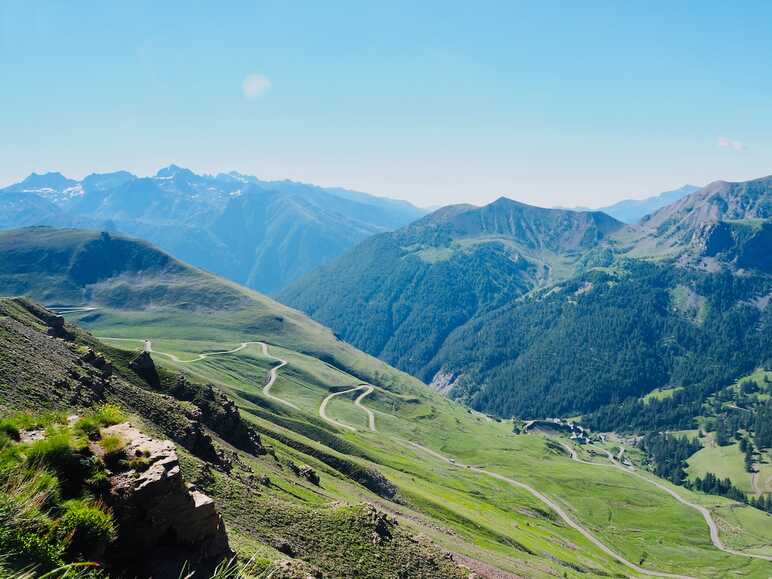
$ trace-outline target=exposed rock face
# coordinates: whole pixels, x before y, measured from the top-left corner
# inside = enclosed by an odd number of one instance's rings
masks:
[[[142,467],[140,472],[126,461],[122,471],[120,466],[110,479],[111,488],[108,498],[119,527],[119,538],[109,551],[110,564],[141,576],[152,570],[153,578],[178,577],[179,567],[185,560],[194,565],[211,565],[231,555],[224,523],[216,509],[213,500],[194,488],[188,488],[182,478],[178,459],[173,442],[150,439],[127,422],[104,429],[104,435],[117,435],[127,443],[123,451],[128,459],[134,458]],[[97,444],[94,451],[99,452]]]
[[[234,402],[229,398],[211,385],[201,386],[192,384],[181,374],[171,390],[171,394],[179,400],[192,401],[199,410],[192,418],[203,423],[232,445],[253,455],[265,454],[265,450],[258,434],[248,425],[243,420]]]
[[[689,241],[700,224],[711,223],[726,220],[751,219],[769,219],[772,215],[772,175],[750,181],[734,183],[722,181],[712,183],[697,192],[693,193],[645,218],[641,223],[644,227],[657,230],[661,235],[680,237],[682,241]]]
[[[113,372],[113,367],[111,363],[105,359],[105,357],[100,353],[95,352],[93,349],[89,348],[87,352],[79,359],[83,362],[89,364],[100,371],[100,377],[105,380],[112,376]]]
[[[129,367],[152,387],[158,388],[160,384],[160,379],[156,367],[150,353],[143,351],[135,358],[130,362]]]
[[[43,323],[49,327],[46,332],[49,336],[61,338],[68,341],[73,338],[72,334],[66,329],[64,317],[57,314],[37,304],[22,298],[14,298],[12,301],[21,306]]]
[[[302,467],[291,461],[288,464],[291,471],[296,475],[307,480],[313,484],[318,486],[320,483],[320,479],[319,475],[313,468],[306,466]]]
[[[448,371],[440,370],[435,375],[429,385],[431,388],[445,395],[449,394],[458,378],[456,375]]]
[[[719,222],[702,225],[695,234],[696,245],[700,248],[703,255],[712,257],[733,247],[735,243],[732,233],[731,227],[725,222]]]
[[[703,225],[695,232],[693,244],[698,257],[715,257],[720,259],[722,263],[730,264],[743,269],[754,269],[768,273],[772,271],[772,253],[769,249],[772,245],[772,219],[763,222],[753,223],[734,223],[723,221]]]

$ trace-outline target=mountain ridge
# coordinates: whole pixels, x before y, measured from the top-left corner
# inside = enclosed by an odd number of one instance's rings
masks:
[[[656,347],[648,340],[669,340],[663,328],[690,339],[677,347],[684,352],[697,348],[695,356],[724,369],[701,382],[707,390],[732,377],[732,373],[750,371],[748,359],[733,361],[708,344],[699,323],[715,324],[716,338],[757,353],[762,364],[767,346],[757,344],[750,328],[763,326],[768,315],[770,256],[769,178],[763,178],[744,184],[713,184],[687,196],[638,225],[626,225],[601,212],[539,209],[502,198],[483,208],[458,206],[442,209],[405,228],[367,240],[326,267],[307,275],[278,295],[283,301],[310,314],[357,346],[489,413],[529,415],[589,413],[620,398],[642,395],[647,388],[685,379],[677,368],[689,362],[678,353]],[[721,334],[743,316],[750,325],[734,334]],[[722,211],[693,210],[718,197]],[[635,368],[649,368],[651,379],[635,374]],[[605,374],[614,381],[588,378],[591,373]],[[729,284],[737,271],[745,281]],[[611,355],[615,347],[626,351],[618,357]],[[644,266],[653,258],[652,270]]]
[[[71,180],[58,173],[34,174],[23,181],[0,190],[1,227],[10,228],[32,225],[71,226],[116,231],[151,241],[185,261],[264,292],[276,291],[302,274],[328,261],[368,236],[402,226],[423,215],[424,211],[406,202],[382,198],[340,188],[323,188],[291,181],[264,181],[234,172],[211,175],[198,175],[182,167],[172,165],[159,169],[155,176],[139,177],[125,171],[89,175],[80,181]],[[242,239],[250,239],[253,245],[245,247]],[[244,220],[239,214],[251,215],[251,221]],[[233,239],[241,240],[235,249]]]
[[[515,299],[533,289],[569,276],[587,260],[603,260],[596,247],[627,226],[600,212],[586,213],[534,207],[503,198],[483,207],[457,205],[443,208],[402,229],[370,238],[327,266],[309,274],[279,294],[280,300],[304,311],[335,330],[346,340],[428,381],[432,379],[427,364],[451,332],[477,315]]]
[[[631,224],[639,222],[639,220],[663,207],[675,202],[688,195],[697,191],[702,187],[687,184],[683,186],[673,190],[663,192],[656,195],[641,199],[626,199],[598,209],[626,223]]]

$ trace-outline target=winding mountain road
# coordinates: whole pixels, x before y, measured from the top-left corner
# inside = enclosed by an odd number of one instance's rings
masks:
[[[497,479],[526,491],[553,510],[564,522],[581,534],[602,551],[627,567],[638,573],[649,576],[685,579],[695,579],[689,576],[646,570],[618,554],[596,537],[593,533],[573,519],[559,504],[529,485],[498,473],[460,463],[433,450],[413,442],[408,442],[409,445],[459,468],[465,468],[473,472]]]
[[[607,468],[615,468],[655,486],[665,492],[684,505],[696,510],[702,515],[709,529],[712,544],[718,549],[729,554],[772,561],[772,556],[748,553],[731,549],[725,546],[721,540],[718,527],[709,510],[704,506],[689,502],[674,490],[661,483],[619,463],[610,452],[606,452],[611,464],[597,463],[580,459],[575,450],[563,442],[559,442],[570,454],[572,459],[583,464]]]
[[[581,534],[603,552],[635,572],[647,576],[683,579],[695,579],[690,576],[647,570],[619,555],[599,539],[589,530],[571,517],[559,504],[529,485],[495,472],[464,464],[415,442],[396,440],[450,464],[486,476],[499,480],[526,491],[553,510],[565,523]],[[718,528],[709,511],[705,507],[691,503],[669,488],[662,484],[618,463],[611,454],[607,453],[611,464],[594,463],[580,459],[575,450],[561,442],[573,460],[588,465],[619,469],[661,489],[681,503],[694,509],[701,513],[709,528],[711,541],[716,548],[729,554],[772,561],[772,557],[764,555],[746,553],[728,548],[720,541]],[[192,363],[212,356],[236,353],[251,344],[260,344],[263,355],[280,362],[269,370],[267,380],[263,388],[263,393],[266,397],[296,409],[301,410],[295,404],[275,396],[270,391],[278,376],[278,371],[287,365],[287,361],[270,354],[266,342],[256,341],[242,343],[232,350],[204,353],[191,360],[182,360],[173,354],[152,350],[152,346],[148,344],[148,350],[168,357],[178,363]],[[353,432],[357,429],[327,416],[328,403],[335,397],[362,390],[353,403],[368,415],[368,424],[370,431],[377,432],[374,413],[362,404],[363,400],[375,390],[369,383],[361,385],[331,394],[324,398],[319,407],[319,417],[333,425]],[[98,339],[145,342],[137,339],[102,337]]]
[[[257,345],[261,346],[263,355],[279,362],[279,364],[271,368],[268,373],[267,380],[262,389],[263,394],[268,398],[297,410],[301,409],[293,403],[271,394],[271,389],[277,378],[279,369],[287,365],[287,361],[270,354],[267,343],[260,341],[251,341],[243,342],[235,348],[228,350],[210,352],[199,354],[195,358],[184,360],[173,354],[153,349],[151,340],[147,340],[131,338],[96,337],[101,340],[124,341],[145,343],[146,347],[146,351],[167,357],[176,363],[184,364],[188,364],[200,361],[210,357],[236,353],[244,349],[250,345]]]
[[[147,352],[159,354],[169,358],[176,363],[187,364],[203,360],[209,357],[230,354],[238,352],[253,344],[264,344],[261,342],[252,341],[248,342],[243,342],[237,347],[230,350],[209,352],[200,354],[193,358],[188,360],[184,360],[173,354],[152,349],[152,341],[133,338],[120,338],[96,336],[100,340],[138,342],[145,343]]]
[[[269,351],[268,346],[265,342],[256,342],[261,345],[263,355],[274,359],[280,363],[272,367],[269,371],[267,380],[262,390],[264,395],[268,398],[288,406],[299,411],[301,409],[293,403],[273,395],[270,391],[278,376],[278,370],[287,365],[287,361],[272,355]]]
[[[333,419],[327,415],[326,411],[328,403],[335,397],[360,390],[364,391],[354,400],[354,404],[364,411],[368,415],[369,429],[373,432],[377,432],[375,424],[375,416],[373,412],[362,404],[362,400],[374,391],[374,386],[367,384],[362,385],[331,394],[324,398],[319,408],[319,416],[324,420],[333,425],[355,432],[356,428]]]

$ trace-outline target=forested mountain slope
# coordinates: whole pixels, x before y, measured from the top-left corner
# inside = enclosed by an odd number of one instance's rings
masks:
[[[604,262],[606,238],[627,226],[602,213],[537,208],[502,198],[483,208],[462,205],[443,208],[403,229],[371,238],[331,264],[311,274],[281,293],[280,300],[305,311],[333,329],[347,341],[423,379],[432,380],[433,368],[429,365],[451,331],[477,316],[507,303],[533,289],[567,277],[588,263]]]
[[[106,174],[92,174],[80,181],[69,179],[58,173],[34,174],[23,181],[0,190],[0,228],[11,228],[32,225],[68,226],[110,230],[138,237],[156,244],[176,257],[250,287],[266,292],[276,291],[309,270],[332,259],[368,236],[402,226],[423,215],[423,211],[407,203],[337,188],[327,189],[289,181],[262,181],[239,173],[200,175],[173,165],[160,170],[155,176],[141,178],[124,171]]]
[[[741,183],[716,182],[655,213],[639,226],[626,226],[601,213],[551,212],[503,200],[481,209],[462,206],[442,209],[409,227],[371,239],[285,290],[280,298],[315,317],[358,346],[485,411],[506,416],[545,416],[583,414],[642,395],[660,386],[689,386],[688,402],[678,412],[662,411],[656,420],[631,418],[617,427],[689,423],[703,397],[769,360],[772,230],[769,218],[770,178]]]
[[[448,375],[453,387],[451,394],[469,402],[473,407],[506,416],[572,416],[640,397],[658,387],[684,387],[680,408],[646,414],[645,410],[627,415],[620,414],[615,429],[630,427],[659,428],[690,427],[696,409],[707,396],[755,368],[772,364],[772,280],[765,276],[737,277],[727,273],[706,273],[629,260],[610,270],[590,271],[571,280],[530,295],[482,316],[453,333],[433,361],[433,367]]]

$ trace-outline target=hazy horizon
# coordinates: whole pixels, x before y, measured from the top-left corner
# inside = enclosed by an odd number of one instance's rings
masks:
[[[198,171],[193,168],[184,166],[178,163],[171,163],[143,174],[139,174],[129,171],[139,178],[147,178],[155,176],[157,172],[164,168],[174,165],[182,169],[190,170],[199,175],[215,177],[219,174],[237,173],[246,176],[255,177],[263,181],[291,181],[305,183],[311,185],[329,188],[345,188],[337,184],[329,184],[325,185],[297,180],[283,178],[279,179],[264,179],[259,175],[255,175],[235,169],[222,170],[210,172]],[[570,206],[562,205],[547,205],[536,203],[530,203],[536,206],[561,209],[583,210],[588,209],[593,210],[609,206],[621,201],[645,199],[666,192],[665,190],[647,195],[641,194],[637,195],[633,194],[614,199],[606,204],[593,207],[580,202]],[[447,205],[458,204],[468,204],[482,206],[492,202],[501,197],[507,197],[517,201],[522,200],[506,195],[496,195],[483,202],[457,201],[445,203],[426,205],[419,205],[409,200],[385,194],[377,196],[400,201],[406,201],[420,208],[428,210],[434,210]],[[95,172],[89,172],[84,174],[74,175],[55,170],[46,171],[40,170],[29,174],[17,180],[0,184],[0,189],[20,182],[33,174],[42,175],[49,173],[58,173],[69,179],[80,181]],[[688,185],[696,185],[692,183],[685,183],[671,188],[666,191],[672,191]],[[127,170],[122,168],[117,168],[113,171],[99,172],[106,173]],[[354,190],[361,193],[374,194],[370,191]]]

